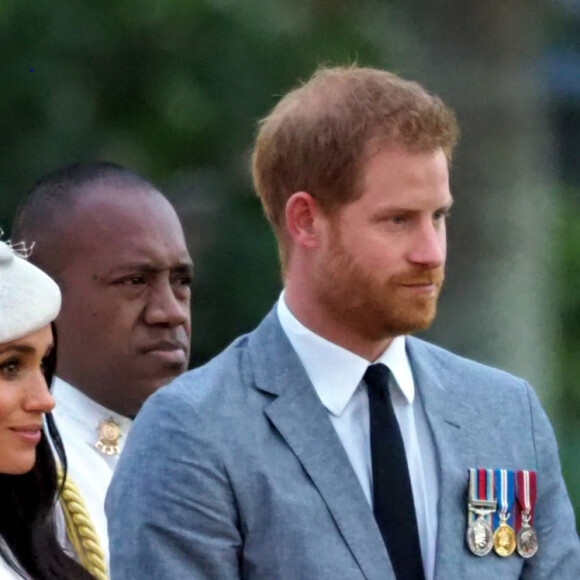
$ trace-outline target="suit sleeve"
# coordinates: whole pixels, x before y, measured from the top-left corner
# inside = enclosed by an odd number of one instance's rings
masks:
[[[537,555],[526,560],[521,578],[525,580],[544,580],[548,579],[569,580],[580,580],[580,542],[576,531],[575,518],[562,475],[556,440],[550,423],[536,395],[530,387],[526,385],[529,399],[537,466],[537,496],[534,525],[539,535],[539,549]]]
[[[239,561],[242,545],[235,499],[215,441],[210,435],[216,431],[208,427],[188,402],[180,399],[177,393],[166,387],[148,400],[134,423],[107,496],[106,509],[108,518],[112,580],[133,580],[137,578],[151,578],[157,580],[240,580]]]

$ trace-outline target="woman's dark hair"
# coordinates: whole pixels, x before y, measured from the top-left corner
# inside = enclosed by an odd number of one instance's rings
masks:
[[[49,441],[49,436],[60,462],[62,470],[66,474],[66,458],[63,444],[51,414],[46,414],[46,426],[36,450],[36,462],[31,471],[21,475],[0,474],[0,535],[5,543],[0,542],[0,556],[16,571],[38,580],[94,580],[92,575],[66,553],[58,541],[55,517],[55,510],[59,488],[56,463]],[[44,361],[44,373],[48,386],[52,385],[56,364],[56,335],[53,323],[54,348]]]

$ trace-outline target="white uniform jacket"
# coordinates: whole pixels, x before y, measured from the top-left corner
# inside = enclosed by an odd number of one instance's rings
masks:
[[[105,557],[105,561],[108,568],[109,554],[106,516],[104,510],[104,501],[107,490],[120,455],[106,455],[94,447],[99,438],[98,429],[101,420],[112,420],[120,426],[122,435],[119,441],[119,447],[121,451],[132,424],[132,420],[113,412],[97,403],[63,380],[56,378],[52,390],[56,405],[53,414],[65,447],[68,464],[68,475],[77,486],[83,498],[101,544]]]

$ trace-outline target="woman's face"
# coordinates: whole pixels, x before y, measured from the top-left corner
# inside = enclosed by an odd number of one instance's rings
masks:
[[[42,363],[52,348],[53,342],[51,327],[47,325],[41,329],[22,338],[6,343],[0,343],[0,473],[17,475],[30,471],[35,463],[37,445],[40,441],[43,424],[43,416],[54,408],[54,401],[49,391],[43,372]]]

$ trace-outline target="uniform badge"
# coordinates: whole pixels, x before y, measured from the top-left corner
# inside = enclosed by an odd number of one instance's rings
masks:
[[[100,420],[99,425],[97,429],[98,437],[95,447],[102,453],[107,456],[114,456],[120,453],[119,441],[122,436],[121,427],[111,418]]]

